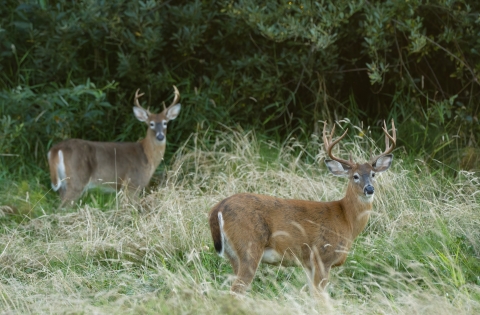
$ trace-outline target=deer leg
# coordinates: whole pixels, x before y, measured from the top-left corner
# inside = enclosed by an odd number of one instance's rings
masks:
[[[262,258],[265,247],[268,241],[269,232],[266,224],[261,217],[253,221],[245,217],[239,215],[226,204],[222,212],[220,227],[224,237],[224,251],[231,261],[236,277],[232,285],[231,290],[232,294],[239,294],[243,295],[252,281],[259,264]],[[239,229],[241,225],[245,230]],[[245,234],[244,231],[250,231]]]
[[[66,197],[64,197],[66,193],[66,188],[63,186],[61,186],[58,191],[60,196],[61,201],[62,200]]]
[[[69,178],[65,179],[66,183],[66,187],[62,187],[60,192],[61,202],[59,208],[62,208],[69,203],[70,203],[78,199],[82,194],[87,183],[77,183]]]
[[[322,260],[318,252],[315,247],[311,250],[308,263],[306,265],[307,273],[311,294],[316,297],[322,297],[325,288],[328,282],[328,278],[329,272],[331,268],[330,265],[326,265]]]
[[[70,204],[76,200],[81,196],[82,192],[82,190],[78,191],[80,190],[67,189],[61,200],[61,204],[60,204],[59,208],[63,208],[66,205],[70,203]]]
[[[139,185],[132,184],[129,179],[128,181],[123,181],[122,189],[123,189],[125,197],[130,201],[134,203],[139,203],[141,199],[143,190],[148,184],[143,186]]]
[[[322,265],[323,266],[317,266],[316,268],[316,272],[314,273],[313,282],[313,286],[314,288],[323,292],[325,288],[328,283],[328,277],[330,269],[330,267],[326,267]]]
[[[333,307],[330,301],[330,297],[326,291],[325,288],[328,283],[328,278],[330,269],[330,266],[327,266],[319,259],[313,268],[312,267],[310,283],[311,293],[312,297],[323,307],[321,308],[326,308],[328,314],[333,311]]]
[[[253,279],[263,254],[263,248],[257,245],[250,243],[244,252],[238,253],[238,258],[236,264],[232,263],[234,270],[236,269],[236,278],[233,283],[230,292],[243,295],[251,283]]]

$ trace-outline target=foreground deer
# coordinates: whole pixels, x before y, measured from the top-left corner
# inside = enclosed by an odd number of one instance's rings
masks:
[[[281,199],[274,197],[249,193],[237,194],[223,200],[213,207],[209,215],[209,222],[216,252],[221,256],[225,255],[229,260],[236,276],[231,288],[232,293],[243,294],[251,282],[260,262],[276,265],[290,266],[300,264],[306,269],[312,291],[316,295],[322,292],[328,280],[329,271],[333,267],[343,265],[354,240],[367,224],[372,206],[374,191],[373,183],[377,173],[386,171],[391,165],[393,158],[392,152],[395,146],[396,138],[395,126],[392,119],[392,137],[388,132],[385,122],[383,129],[385,135],[386,149],[381,155],[374,157],[369,163],[359,164],[338,158],[332,154],[332,148],[344,138],[348,130],[338,139],[332,143],[333,130],[327,138],[325,122],[323,133],[324,148],[331,159],[324,160],[332,175],[350,178],[345,197],[339,201],[323,202]],[[388,145],[391,139],[392,145]]]
[[[115,188],[126,184],[128,189],[139,190],[147,186],[154,172],[162,160],[165,152],[167,123],[178,116],[182,105],[177,103],[180,97],[178,90],[174,85],[174,99],[171,105],[158,114],[153,114],[143,108],[139,102],[139,98],[144,95],[136,91],[133,110],[136,118],[146,123],[149,127],[145,138],[138,142],[96,142],[78,139],[70,139],[54,145],[48,153],[48,160],[53,191],[60,190],[61,202],[60,208],[66,203],[76,200],[89,186],[106,185]]]

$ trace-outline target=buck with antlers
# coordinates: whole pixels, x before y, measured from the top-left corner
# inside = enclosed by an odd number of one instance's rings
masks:
[[[158,114],[151,113],[140,105],[139,98],[144,95],[136,91],[133,110],[136,118],[148,125],[146,137],[138,142],[96,142],[79,139],[72,139],[66,140],[53,146],[48,153],[48,160],[53,191],[60,190],[61,202],[60,208],[68,202],[74,201],[90,186],[106,185],[113,188],[123,186],[129,190],[140,190],[147,186],[155,170],[163,159],[166,146],[166,139],[167,123],[178,116],[182,105],[178,103],[180,96],[178,89],[174,86],[174,100],[168,108],[164,106],[164,110]]]
[[[393,158],[392,152],[395,146],[396,138],[395,126],[392,119],[392,136],[388,133],[385,121],[383,129],[386,141],[386,149],[382,154],[371,159],[368,163],[360,164],[338,158],[332,154],[332,148],[344,138],[348,130],[339,138],[332,142],[335,127],[328,137],[326,133],[326,121],[323,132],[323,139],[326,152],[329,157],[325,162],[330,172],[336,176],[348,177],[349,181],[345,197],[339,201],[323,202],[281,199],[274,197],[249,193],[236,194],[221,201],[210,210],[209,220],[214,246],[218,254],[228,258],[236,276],[231,288],[232,293],[243,294],[251,282],[260,262],[282,266],[302,265],[307,272],[311,289],[314,294],[321,294],[327,282],[330,269],[343,264],[354,240],[365,227],[368,221],[372,207],[374,192],[373,184],[378,173],[386,171],[391,165]]]

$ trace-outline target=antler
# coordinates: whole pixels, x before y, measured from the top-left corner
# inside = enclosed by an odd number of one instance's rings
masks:
[[[385,144],[386,148],[384,152],[381,154],[377,156],[371,158],[370,163],[372,164],[381,157],[391,153],[395,147],[396,145],[396,131],[394,123],[394,122],[393,118],[391,122],[392,124],[392,135],[389,134],[387,128],[385,121],[384,120],[384,125],[382,128],[385,134]],[[390,140],[392,141],[392,145],[390,147]]]
[[[174,99],[171,105],[169,105],[169,108],[173,106],[178,103],[178,102],[180,98],[180,94],[176,86],[175,85],[173,86],[174,90]]]
[[[327,122],[325,121],[324,125],[323,134],[323,138],[325,149],[328,155],[331,159],[346,165],[353,167],[355,163],[350,159],[351,160],[346,160],[335,157],[332,153],[332,151],[333,147],[343,139],[346,135],[348,131],[348,129],[336,140],[332,143],[332,138],[335,130],[335,126],[334,124],[330,134],[327,138],[326,132],[326,128]]]
[[[172,103],[168,108],[172,107],[173,106],[178,103],[179,97],[180,99],[180,94],[176,86],[175,85],[173,86],[174,90],[174,99]],[[167,108],[165,104],[165,102],[163,102],[163,103],[164,110],[168,109]]]
[[[143,96],[145,94],[143,93],[139,94],[140,89],[136,89],[138,90],[136,91],[134,100],[135,106],[136,106],[140,108],[146,110],[140,105],[139,101],[139,98]],[[148,109],[145,111],[147,112],[149,116],[150,114],[150,113]]]
[[[168,108],[169,108],[177,104],[180,98],[180,94],[176,86],[172,86],[174,87],[174,99],[172,103]],[[136,106],[145,110],[140,104],[138,99],[144,95],[144,93],[139,94],[140,89],[137,89],[135,96],[134,102]],[[164,111],[166,108],[165,104],[163,101]],[[147,108],[147,112],[150,116],[150,113],[148,109]]]

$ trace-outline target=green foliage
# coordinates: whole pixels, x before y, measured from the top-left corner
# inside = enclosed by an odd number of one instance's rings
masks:
[[[470,240],[461,235],[455,236],[443,223],[439,222],[437,228],[424,234],[404,235],[396,235],[395,243],[386,243],[384,239],[377,239],[378,243],[356,249],[349,259],[353,264],[346,265],[345,271],[347,276],[360,283],[373,276],[382,276],[393,271],[416,275],[415,279],[408,279],[417,283],[421,286],[426,286],[424,279],[434,278],[437,282],[460,289],[466,285],[480,285],[480,280],[478,276],[480,269],[476,257],[479,253],[473,248],[478,245],[476,240]],[[392,279],[386,279],[385,286],[400,284],[398,283],[388,283]],[[381,248],[386,248],[382,255],[376,251]],[[360,239],[356,242],[363,243]],[[365,258],[370,256],[370,260]]]
[[[39,155],[58,139],[77,135],[94,140],[136,140],[144,134],[144,127],[132,118],[131,110],[133,94],[138,87],[147,93],[146,100],[153,110],[161,108],[161,102],[172,97],[172,85],[177,85],[182,95],[183,113],[170,130],[167,157],[193,132],[222,124],[257,130],[282,138],[292,133],[298,137],[319,131],[318,120],[347,117],[356,124],[375,125],[378,120],[394,118],[401,130],[399,142],[414,152],[420,152],[427,160],[438,159],[446,160],[456,167],[464,147],[477,148],[480,129],[478,114],[480,31],[479,4],[465,1],[358,1],[339,0],[305,1],[207,0],[185,1],[25,1],[1,0],[0,5],[0,105],[3,130],[1,153],[18,152],[11,140],[17,137],[22,147],[22,162],[40,163]],[[69,113],[60,97],[77,93],[80,86],[93,93],[93,108],[87,107],[85,98],[69,99]],[[45,128],[36,128],[33,135],[27,116],[37,117]],[[51,104],[38,103],[40,96],[52,97]],[[54,117],[57,112],[55,123],[45,117]],[[14,162],[9,170],[19,168]]]
[[[39,179],[31,180],[24,180],[16,182],[10,180],[0,179],[0,183],[3,187],[0,191],[0,198],[2,201],[0,205],[0,222],[3,229],[9,226],[14,226],[19,223],[27,222],[33,218],[38,217],[45,214],[45,209],[51,209],[53,204],[57,201],[57,197],[52,194],[48,194],[48,190],[39,181]]]
[[[30,164],[32,160],[42,163],[46,160],[47,151],[51,144],[67,138],[78,137],[95,140],[100,140],[108,134],[105,128],[109,121],[115,121],[115,117],[110,118],[114,110],[106,99],[106,92],[115,89],[116,84],[112,83],[98,89],[94,84],[87,80],[86,84],[79,85],[68,88],[60,88],[53,84],[44,88],[42,92],[31,88],[18,86],[14,89],[0,92],[0,108],[9,115],[1,118],[2,128],[0,135],[0,149],[2,153],[0,157],[3,165],[8,165],[7,171],[17,171],[25,175],[31,172],[24,168],[31,168]]]

